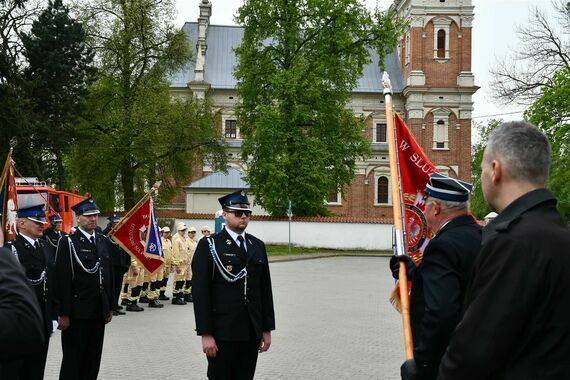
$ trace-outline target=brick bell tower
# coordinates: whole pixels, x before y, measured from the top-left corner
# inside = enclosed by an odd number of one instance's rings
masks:
[[[399,51],[401,67],[406,85],[403,93],[405,101],[405,119],[417,141],[427,155],[443,174],[470,182],[471,140],[471,120],[473,109],[472,95],[480,88],[474,85],[474,76],[471,70],[473,5],[471,0],[394,0],[394,7],[400,16],[404,17],[409,23],[409,28],[401,39]]]

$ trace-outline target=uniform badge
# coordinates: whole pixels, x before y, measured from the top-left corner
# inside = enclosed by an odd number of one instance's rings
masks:
[[[226,245],[229,245],[227,246],[231,245],[231,240],[227,239],[226,241]]]
[[[227,265],[226,268],[228,272],[231,272],[233,268],[233,266],[231,265]]]

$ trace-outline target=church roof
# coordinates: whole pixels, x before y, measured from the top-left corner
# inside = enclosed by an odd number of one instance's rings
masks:
[[[233,74],[237,61],[234,49],[239,46],[243,37],[243,28],[239,26],[231,26],[209,25],[207,35],[207,50],[205,62],[204,77],[213,89],[236,89],[237,82]],[[371,92],[378,93],[383,91],[381,84],[382,76],[378,64],[379,58],[377,52],[371,49],[371,63],[366,65],[356,87],[352,92]],[[393,52],[385,58],[385,67],[390,77],[394,93],[401,93],[404,87],[404,81],[397,53]],[[172,88],[186,88],[188,83],[194,79],[195,62],[191,61],[183,68],[170,76],[169,80]],[[189,45],[195,50],[198,36],[198,24],[194,22],[186,22],[182,29],[186,33]]]
[[[216,172],[195,181],[185,186],[186,189],[247,189],[251,186],[241,178],[245,175],[242,172],[235,168],[229,168],[227,174],[222,172]]]

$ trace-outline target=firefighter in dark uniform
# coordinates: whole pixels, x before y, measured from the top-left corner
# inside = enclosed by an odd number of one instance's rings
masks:
[[[59,380],[74,379],[96,379],[98,375],[103,345],[105,325],[112,320],[111,306],[115,303],[112,284],[111,251],[109,239],[104,235],[95,232],[99,211],[93,199],[87,199],[72,207],[77,217],[78,226],[75,232],[64,239],[60,239],[57,250],[55,271],[56,283],[56,295],[59,311],[59,327],[62,331],[62,345],[63,357]]]
[[[402,380],[435,380],[441,358],[449,342],[452,333],[460,319],[467,285],[477,255],[481,245],[481,228],[468,212],[468,198],[472,185],[437,173],[430,175],[425,191],[425,209],[424,214],[428,225],[435,235],[426,247],[421,264],[417,267],[408,256],[394,256],[390,261],[393,277],[398,278],[399,260],[405,261],[412,284],[410,303],[410,315],[414,348],[414,358],[404,362],[401,368]]]
[[[219,233],[200,240],[192,261],[194,306],[197,335],[201,336],[203,350],[208,360],[208,370],[207,374],[209,379],[253,379],[257,360],[258,352],[267,352],[271,343],[271,331],[275,329],[275,322],[271,282],[267,256],[264,243],[252,235],[245,233],[251,213],[250,205],[244,191],[242,190],[223,197],[218,200],[222,206],[225,228]]]
[[[53,321],[55,317],[53,309],[51,285],[52,269],[50,265],[50,253],[44,241],[39,238],[43,236],[43,231],[46,221],[43,204],[18,209],[17,214],[17,224],[18,234],[15,240],[7,244],[21,264],[34,291],[42,312],[45,343],[40,352],[25,359],[20,370],[19,379],[43,379],[50,336],[53,330]]]
[[[131,261],[130,257],[116,242],[109,238],[112,250],[111,253],[111,260],[113,268],[114,292],[115,300],[119,301],[123,279],[124,274],[127,272]],[[121,218],[114,214],[107,218],[109,222],[102,233],[107,236],[115,224],[119,222]],[[113,315],[116,316],[126,314],[121,306],[117,302],[111,305]]]
[[[68,235],[61,230],[63,220],[60,214],[56,213],[48,217],[50,224],[49,228],[44,231],[44,239],[48,244],[54,248],[54,252],[57,246],[59,239]]]

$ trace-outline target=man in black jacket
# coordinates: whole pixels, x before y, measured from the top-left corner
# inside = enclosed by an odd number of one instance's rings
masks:
[[[109,238],[111,250],[111,261],[113,268],[114,298],[118,301],[111,305],[112,314],[115,316],[127,314],[122,310],[123,308],[118,303],[120,296],[124,274],[128,271],[131,261],[129,254],[124,251],[116,242]],[[107,238],[113,226],[119,222],[121,218],[117,215],[114,214],[107,218],[109,221],[106,227],[102,232]]]
[[[98,209],[93,199],[87,199],[72,207],[77,217],[78,226],[75,233],[59,241],[56,257],[56,294],[59,310],[59,327],[62,331],[62,341],[63,359],[60,372],[60,380],[73,379],[97,379],[102,352],[105,324],[112,320],[111,305],[115,304],[112,283],[112,272],[110,258],[110,242],[106,236],[96,232]]]
[[[474,275],[467,290],[464,315],[453,335],[440,367],[439,378],[443,380],[467,380],[494,379],[515,380],[538,379],[543,380],[570,379],[570,322],[570,228],[556,210],[556,199],[544,188],[548,175],[550,160],[550,148],[547,138],[534,126],[525,122],[510,122],[499,126],[489,137],[482,161],[481,185],[486,201],[499,214],[483,231],[482,248],[474,267]]]
[[[46,338],[42,350],[33,356],[29,356],[24,362],[20,372],[20,379],[43,379],[49,343],[49,338],[53,330],[53,321],[54,317],[51,287],[52,268],[50,260],[50,251],[46,246],[46,242],[41,239],[46,221],[43,203],[17,209],[17,224],[18,234],[14,241],[7,244],[22,266],[34,291],[42,313],[44,334]]]
[[[44,319],[38,301],[22,268],[9,248],[0,248],[0,353],[0,379],[20,379],[31,378],[21,371],[30,364],[37,368],[38,358],[43,356],[46,341]],[[2,230],[0,227],[0,246],[3,242]]]
[[[453,331],[460,319],[465,292],[475,259],[481,245],[481,228],[468,213],[468,198],[472,185],[434,172],[430,177],[426,186],[424,199],[426,203],[424,214],[428,225],[435,234],[425,249],[421,263],[417,268],[408,256],[393,257],[390,262],[394,278],[398,278],[399,259],[406,261],[409,277],[412,281],[410,304],[410,315],[414,348],[414,358],[405,362],[401,368],[402,380],[435,380],[440,362]]]
[[[267,351],[271,343],[271,331],[275,329],[275,322],[271,283],[268,261],[264,243],[252,235],[245,233],[251,213],[248,200],[243,189],[219,199],[223,209],[225,228],[219,233],[200,240],[192,261],[194,305],[197,335],[201,336],[203,351],[208,359],[208,378],[219,380],[229,379],[236,380],[253,380],[258,353]]]

